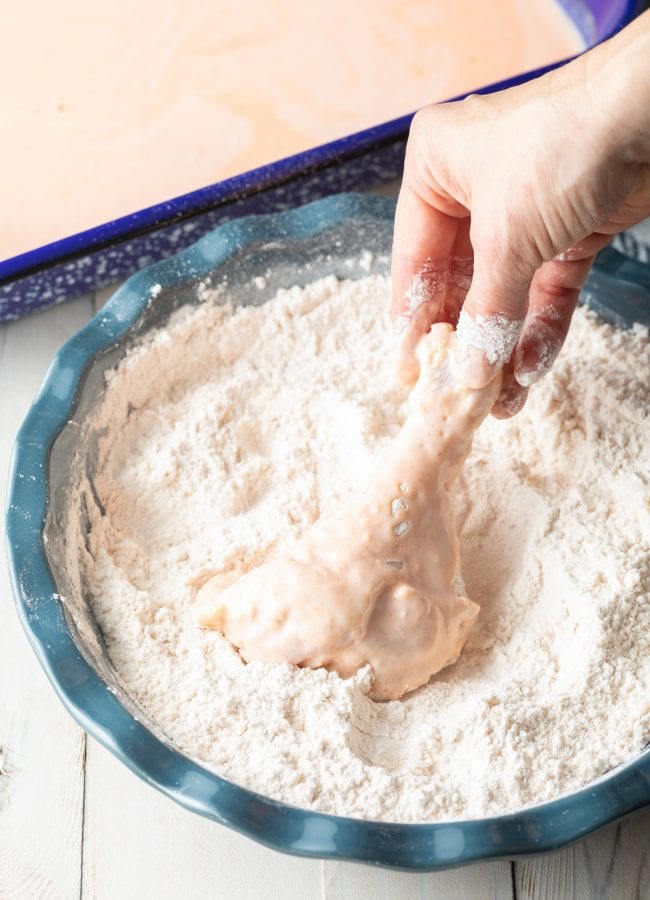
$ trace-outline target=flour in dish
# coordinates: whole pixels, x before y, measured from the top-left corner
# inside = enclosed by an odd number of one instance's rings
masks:
[[[579,309],[566,346],[551,374],[532,390],[523,412],[507,423],[489,418],[479,430],[453,502],[460,530],[462,570],[468,596],[482,607],[459,660],[403,700],[381,703],[369,700],[370,672],[366,668],[347,680],[324,671],[243,662],[222,635],[197,629],[192,603],[196,573],[254,562],[283,542],[292,543],[317,518],[340,503],[384,450],[404,419],[406,392],[394,385],[388,279],[371,275],[358,281],[325,280],[283,292],[264,306],[235,308],[221,298],[181,312],[112,371],[94,425],[106,426],[93,487],[82,485],[92,528],[78,551],[88,594],[120,680],[143,712],[181,750],[233,781],[295,805],[365,818],[412,822],[478,816],[513,810],[576,788],[639,754],[650,738],[650,416],[650,366],[646,331],[618,332]]]

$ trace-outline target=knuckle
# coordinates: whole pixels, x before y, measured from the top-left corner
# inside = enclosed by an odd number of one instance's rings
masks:
[[[455,104],[435,104],[423,107],[416,112],[411,121],[409,136],[409,142],[419,143],[424,142],[431,143],[434,136],[439,142],[441,129],[444,128],[448,118],[448,107]]]
[[[422,139],[423,133],[427,130],[429,120],[431,116],[430,107],[424,107],[416,112],[411,121],[409,133],[409,143],[416,142]]]

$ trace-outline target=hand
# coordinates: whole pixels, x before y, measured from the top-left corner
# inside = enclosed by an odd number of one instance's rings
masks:
[[[618,232],[650,215],[650,13],[644,14],[618,36],[570,64],[533,82],[496,94],[425,108],[414,117],[407,148],[403,183],[397,208],[393,252],[393,310],[398,331],[402,331],[398,364],[404,381],[412,381],[417,368],[415,350],[418,340],[438,320],[457,325],[459,350],[454,364],[456,375],[469,387],[482,387],[503,366],[503,388],[492,412],[505,418],[523,407],[528,388],[549,370],[565,339],[579,293],[597,252]]]

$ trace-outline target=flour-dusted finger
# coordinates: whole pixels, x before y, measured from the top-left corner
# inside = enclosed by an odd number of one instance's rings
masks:
[[[570,260],[565,253],[562,259],[555,259],[546,263],[536,272],[531,285],[528,314],[514,354],[514,376],[521,387],[529,387],[547,374],[558,355],[566,338],[573,313],[577,303],[580,290],[594,261],[594,255]],[[573,249],[573,253],[580,254],[579,250]]]

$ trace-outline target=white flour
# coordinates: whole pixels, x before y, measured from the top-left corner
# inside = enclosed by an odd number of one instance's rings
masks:
[[[277,541],[295,539],[321,513],[340,503],[396,431],[404,415],[405,392],[393,386],[388,281],[370,276],[358,282],[321,281],[304,290],[292,289],[263,307],[232,310],[211,304],[176,315],[170,326],[128,357],[110,379],[98,423],[110,423],[95,487],[106,514],[87,496],[91,514],[90,554],[81,548],[82,565],[116,670],[144,713],[181,749],[239,784],[293,804],[360,817],[404,822],[478,816],[523,807],[578,787],[639,753],[650,738],[650,653],[649,377],[647,333],[619,334],[580,309],[565,349],[548,378],[533,388],[525,411],[507,423],[490,418],[480,430],[456,499],[467,593],[483,607],[460,660],[406,700],[376,704],[367,699],[368,670],[347,681],[327,672],[245,664],[219,634],[198,631],[191,610],[193,578],[241,558],[251,561]]]
[[[470,348],[477,349],[484,354],[489,364],[503,365],[508,361],[515,347],[523,324],[523,320],[514,320],[502,315],[487,316],[478,314],[474,316],[467,314],[464,307],[460,311],[457,327],[457,337],[460,358],[467,357]]]

